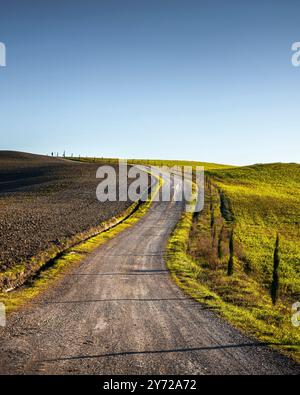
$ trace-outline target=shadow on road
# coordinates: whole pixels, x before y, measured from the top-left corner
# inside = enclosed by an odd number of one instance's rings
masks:
[[[53,301],[37,302],[33,304],[37,304],[39,305],[56,304],[67,304],[88,303],[109,302],[167,302],[172,301],[190,303],[196,304],[193,300],[185,298],[158,298],[160,299],[154,298],[117,298],[115,299],[105,299],[71,300]],[[201,309],[210,309],[212,308],[208,307],[201,306]]]
[[[133,275],[131,276],[146,275],[164,275],[169,273],[169,271],[168,270],[164,270],[156,269],[148,270],[144,269],[146,270],[134,270],[126,272],[114,272],[94,273],[72,273],[68,275],[71,276],[118,276],[118,275],[122,276],[126,276]]]
[[[161,354],[168,353],[180,353],[193,352],[210,351],[226,349],[232,349],[248,347],[268,347],[274,343],[262,343],[256,342],[254,343],[250,343],[232,344],[224,345],[210,346],[190,348],[183,348],[160,350],[138,351],[128,351],[112,353],[108,353],[95,355],[85,355],[61,357],[52,359],[48,359],[39,361],[37,362],[53,362],[73,360],[88,359],[92,359],[112,357],[117,357],[137,355]]]

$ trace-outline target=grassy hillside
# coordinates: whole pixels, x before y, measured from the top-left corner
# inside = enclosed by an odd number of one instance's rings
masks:
[[[126,159],[128,163],[133,164],[139,164],[151,166],[167,166],[171,167],[176,166],[204,166],[206,171],[217,169],[222,169],[233,168],[229,165],[218,164],[206,162],[189,161],[179,160],[169,160],[147,159]],[[85,157],[86,158],[80,157],[82,158],[68,158],[76,161],[87,162],[106,163],[104,164],[112,163],[116,163],[120,160],[117,158],[107,158]]]
[[[292,300],[300,296],[300,164],[270,164],[268,165],[257,165],[241,168],[236,168],[229,171],[224,170],[210,173],[216,181],[217,185],[223,190],[230,201],[235,220],[235,233],[237,242],[242,246],[248,263],[248,268],[255,272],[261,283],[267,286],[270,281],[270,277],[272,273],[272,268],[274,245],[277,233],[280,233],[281,261],[280,269],[281,291],[281,296]]]
[[[206,181],[205,204],[204,211],[193,222],[188,250],[189,254],[198,266],[197,281],[205,286],[227,306],[227,318],[260,339],[285,344],[287,349],[299,349],[300,342],[299,329],[291,325],[291,304],[300,300],[300,164],[269,164],[227,169],[210,170]],[[273,258],[277,232],[280,236],[279,297],[275,306],[272,303],[270,293],[273,276]],[[234,246],[233,275],[228,276],[229,250],[229,241],[232,230],[234,234],[233,241]],[[241,324],[236,316],[238,310],[245,319]],[[228,313],[232,307],[240,308],[232,314]]]

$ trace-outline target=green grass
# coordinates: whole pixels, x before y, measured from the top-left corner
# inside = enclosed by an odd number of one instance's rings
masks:
[[[177,284],[197,300],[212,307],[235,326],[252,336],[269,343],[273,344],[299,361],[300,329],[291,324],[291,304],[299,300],[300,256],[299,235],[300,193],[300,166],[295,164],[275,164],[271,165],[258,165],[240,168],[209,170],[206,185],[204,211],[195,219],[189,214],[185,214],[168,244],[168,265]],[[281,234],[281,259],[279,271],[280,281],[279,299],[276,305],[271,304],[270,289],[272,278],[274,246],[277,232]],[[227,275],[229,255],[229,234],[234,228],[234,271],[232,276]],[[222,191],[225,204],[221,205],[221,196]]]
[[[242,275],[236,273],[230,277],[226,276],[226,270],[220,268],[213,270],[206,265],[202,265],[188,253],[190,242],[190,233],[193,226],[193,214],[184,212],[180,221],[169,239],[166,252],[166,263],[174,281],[185,293],[199,302],[208,306],[238,329],[252,337],[266,343],[300,362],[300,353],[299,349],[300,339],[299,329],[291,325],[289,311],[281,304],[274,308],[268,294],[262,291],[254,280],[249,279]]]
[[[253,276],[261,285],[268,287],[272,273],[273,252],[277,233],[280,234],[281,261],[280,266],[281,297],[289,302],[299,300],[300,296],[300,164],[270,164],[268,165],[258,165],[228,170],[211,171],[210,174],[215,181],[217,186],[223,190],[230,201],[235,220],[235,230],[236,240],[242,248],[249,267],[253,272]]]

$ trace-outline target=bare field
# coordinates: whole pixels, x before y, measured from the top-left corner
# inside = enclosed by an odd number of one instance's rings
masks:
[[[0,272],[11,270],[15,265],[26,262],[43,251],[53,247],[63,248],[67,240],[78,234],[98,226],[103,221],[120,214],[130,206],[131,202],[110,202],[100,203],[96,198],[96,187],[99,182],[96,178],[96,171],[100,164],[79,163],[51,157],[6,151],[0,151]]]

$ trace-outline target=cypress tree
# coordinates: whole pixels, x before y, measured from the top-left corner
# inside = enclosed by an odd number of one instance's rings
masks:
[[[278,298],[279,282],[279,274],[278,272],[280,261],[279,246],[280,242],[279,238],[279,234],[277,234],[277,235],[274,252],[273,261],[273,275],[271,287],[271,295],[272,301],[275,306],[276,303]]]
[[[214,225],[212,231],[212,236],[211,234],[212,238],[212,249],[214,246],[214,244],[216,236],[216,225]]]
[[[223,256],[222,243],[223,232],[224,226],[222,226],[219,236],[218,243],[218,258],[221,259],[222,259]]]
[[[228,266],[227,275],[230,276],[233,274],[234,258],[234,248],[233,229],[230,236],[229,245],[229,251],[230,255],[228,263]]]
[[[215,224],[215,222],[214,209],[212,205],[211,210],[211,219],[210,224],[212,230]]]

